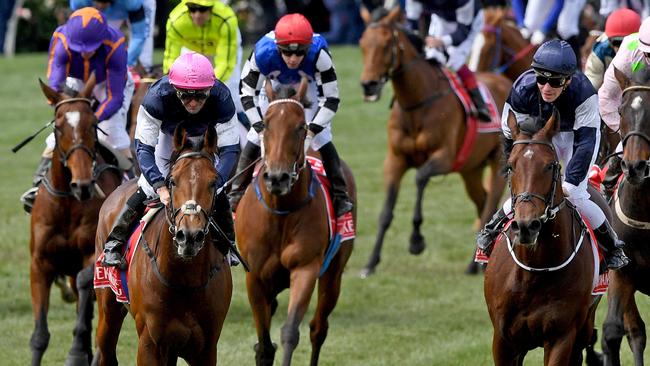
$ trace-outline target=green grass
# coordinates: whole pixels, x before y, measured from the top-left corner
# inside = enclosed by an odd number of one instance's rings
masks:
[[[491,327],[483,297],[481,276],[471,277],[463,274],[473,246],[474,208],[464,192],[458,175],[434,178],[429,184],[425,198],[423,231],[428,243],[427,249],[421,256],[411,256],[407,251],[415,192],[413,171],[405,175],[392,226],[386,236],[384,250],[377,274],[367,280],[360,279],[358,274],[365,264],[374,243],[378,215],[384,198],[382,178],[390,86],[379,103],[367,104],[362,101],[359,80],[361,68],[360,51],[355,47],[335,47],[332,51],[339,75],[342,104],[334,122],[335,141],[341,155],[350,165],[356,177],[359,194],[358,237],[344,277],[341,298],[330,320],[330,331],[321,354],[321,365],[491,365]],[[29,217],[23,213],[17,197],[30,185],[32,174],[43,146],[44,133],[16,155],[8,150],[50,119],[52,113],[38,87],[37,78],[45,76],[46,54],[19,55],[13,60],[0,59],[3,81],[0,85],[0,107],[3,132],[0,136],[1,159],[0,180],[0,238],[0,295],[0,365],[26,365],[31,357],[28,342],[33,329],[29,284]],[[253,345],[257,341],[246,294],[243,269],[234,268],[234,290],[232,304],[217,348],[221,365],[254,365]],[[51,334],[50,346],[44,357],[44,365],[59,365],[63,363],[70,344],[75,312],[73,305],[63,303],[58,293],[53,291],[48,321]],[[135,364],[137,338],[132,319],[127,316],[118,348],[119,359],[126,365]],[[308,322],[312,314],[311,310],[302,325],[300,343],[294,356],[294,365],[308,365],[310,350]],[[286,317],[287,292],[279,297],[280,307],[273,322],[272,339],[279,344],[279,330]],[[640,312],[649,320],[650,299],[638,295]],[[541,351],[534,351],[526,365],[542,364]],[[624,364],[632,364],[630,349],[623,345]],[[603,300],[596,323],[601,326],[606,306]],[[282,358],[279,350],[275,360]]]

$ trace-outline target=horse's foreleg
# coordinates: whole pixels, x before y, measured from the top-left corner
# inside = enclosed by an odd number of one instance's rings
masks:
[[[78,291],[78,307],[76,324],[73,333],[73,342],[66,361],[66,366],[81,365],[88,365],[92,358],[91,341],[93,310],[93,284],[94,264],[91,265],[81,270],[77,275],[76,280],[76,284]]]
[[[574,348],[576,344],[576,338],[577,330],[572,328],[568,329],[566,333],[562,335],[562,338],[551,341],[544,342],[544,365],[575,365],[570,362],[574,359]],[[582,356],[580,353],[580,361]]]
[[[154,342],[145,326],[139,333],[138,349],[137,354],[137,365],[168,365],[169,355],[169,349],[161,349],[161,347]]]
[[[318,302],[314,317],[310,323],[310,337],[312,345],[312,352],[310,365],[317,366],[321,348],[327,336],[329,326],[328,317],[336,306],[340,293],[342,275],[343,271],[352,251],[352,243],[346,242],[340,250],[332,262],[329,269],[323,275],[318,282]]]
[[[626,305],[634,295],[634,291],[629,284],[625,284],[626,280],[620,271],[609,271],[609,284],[607,300],[608,304],[607,314],[603,326],[603,333],[601,342],[605,363],[605,365],[612,366],[616,366],[620,365],[620,348],[623,336],[625,335],[625,331],[623,321],[623,313]]]
[[[626,304],[624,312],[624,327],[626,331],[628,342],[634,356],[635,365],[644,365],[644,352],[646,345],[646,334],[645,325],[640,315],[640,314],[633,295],[627,304]]]
[[[365,267],[360,274],[361,278],[366,278],[375,272],[375,267],[380,263],[380,256],[385,234],[391,224],[393,217],[393,212],[397,199],[400,186],[400,182],[407,168],[406,162],[402,159],[395,156],[389,152],[384,163],[384,181],[386,196],[379,220],[375,244],[372,252]]]
[[[482,182],[483,168],[481,165],[473,169],[461,172],[461,176],[463,180],[466,192],[475,206],[479,220],[479,227],[483,222],[483,216],[485,211],[491,211],[486,209],[486,205],[488,198],[488,193],[485,189]],[[470,274],[474,274],[478,273],[480,264],[479,264],[474,261],[474,256],[476,247],[473,242],[469,247],[471,248],[471,254],[470,261],[466,269],[465,273]],[[492,215],[493,211],[489,213]]]
[[[260,366],[273,365],[276,347],[272,342],[270,336],[270,332],[272,313],[276,310],[271,307],[273,303],[277,308],[277,301],[274,297],[264,285],[261,279],[251,272],[246,274],[246,284],[249,302],[251,307],[255,323],[258,341],[254,348],[256,355],[256,365]]]
[[[511,347],[495,330],[493,334],[492,352],[495,366],[515,366],[523,364],[523,356],[519,357],[515,351]]]
[[[120,331],[122,326],[123,320],[127,313],[123,306],[116,301],[115,296],[110,288],[96,289],[98,309],[98,320],[96,338],[97,353],[93,362],[98,361],[98,365],[118,365],[116,353],[116,349]]]
[[[45,270],[46,264],[33,258],[31,262],[30,275],[30,279],[33,315],[35,320],[35,327],[30,340],[30,346],[32,353],[32,365],[40,365],[44,354],[48,346],[50,338],[47,321],[47,316],[49,308],[49,297],[51,288],[54,278],[54,274]]]
[[[283,366],[290,366],[292,355],[299,342],[299,326],[309,305],[310,299],[314,289],[321,263],[317,260],[313,260],[312,262],[304,266],[292,269],[290,276],[290,292],[287,319],[281,330],[281,341],[283,348]]]

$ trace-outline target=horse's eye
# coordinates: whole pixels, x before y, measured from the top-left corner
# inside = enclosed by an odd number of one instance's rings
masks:
[[[169,178],[168,182],[168,186],[171,187],[172,187],[176,186],[175,181],[174,182],[173,178]]]

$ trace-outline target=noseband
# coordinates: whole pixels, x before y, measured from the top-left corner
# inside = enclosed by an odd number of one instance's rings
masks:
[[[563,197],[560,203],[554,206],[553,205],[553,201],[557,187],[557,184],[560,179],[560,166],[559,161],[555,160],[553,163],[553,179],[551,189],[546,197],[527,191],[514,195],[512,191],[511,178],[509,176],[509,183],[511,194],[511,201],[513,212],[517,201],[524,202],[532,202],[533,197],[541,200],[544,204],[544,214],[539,218],[542,223],[552,220],[556,217],[557,212],[559,212],[566,203],[566,199]],[[555,153],[554,146],[550,142],[539,140],[523,140],[519,141],[515,141],[512,145],[524,145],[537,144],[547,146]]]
[[[203,234],[207,236],[212,218],[210,213],[213,212],[216,199],[217,191],[215,188],[213,195],[209,213],[202,207],[193,200],[188,200],[178,208],[174,209],[173,194],[174,185],[171,182],[170,176],[174,165],[179,161],[186,158],[203,158],[207,159],[211,162],[211,166],[214,167],[214,157],[207,153],[202,151],[203,152],[188,152],[179,156],[170,167],[170,175],[166,181],[166,185],[170,192],[170,205],[166,211],[167,213],[166,217],[168,222],[169,231],[173,238],[174,244],[178,245],[176,237],[177,230],[176,219],[179,214],[181,214],[178,224],[180,224],[186,216],[202,214],[205,215],[206,222],[202,230]]]

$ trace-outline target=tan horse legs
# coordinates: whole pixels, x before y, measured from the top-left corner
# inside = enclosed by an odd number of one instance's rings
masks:
[[[49,307],[49,297],[52,284],[54,280],[54,275],[45,269],[45,264],[40,261],[36,258],[32,258],[30,272],[30,279],[33,315],[35,322],[35,327],[30,340],[30,346],[32,353],[32,365],[40,365],[44,354],[49,344],[50,334],[48,329],[47,318]]]
[[[98,322],[96,340],[97,352],[93,361],[93,365],[105,366],[110,365],[117,365],[116,349],[120,331],[125,317],[127,313],[126,309],[116,301],[115,296],[110,288],[96,289],[99,318],[98,316]]]

